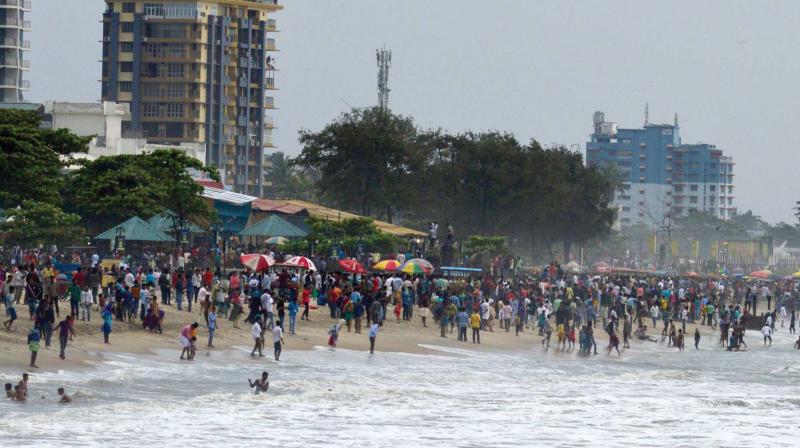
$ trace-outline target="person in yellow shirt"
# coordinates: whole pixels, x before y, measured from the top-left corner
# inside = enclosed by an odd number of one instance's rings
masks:
[[[472,330],[472,335],[473,343],[480,344],[480,335],[481,319],[480,314],[475,310],[470,317],[470,326]]]

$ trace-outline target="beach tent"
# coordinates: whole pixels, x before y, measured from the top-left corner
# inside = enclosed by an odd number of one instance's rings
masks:
[[[261,237],[269,238],[274,237],[296,238],[307,236],[306,232],[291,224],[286,220],[276,215],[272,215],[246,228],[239,233],[240,236]]]
[[[95,237],[96,240],[114,240],[117,236],[117,229],[122,228],[125,241],[165,242],[175,242],[173,238],[161,231],[154,228],[136,215],[128,220],[111,228]]]

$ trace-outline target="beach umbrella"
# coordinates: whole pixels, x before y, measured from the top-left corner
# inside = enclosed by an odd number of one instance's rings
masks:
[[[268,244],[273,245],[282,245],[288,242],[289,241],[287,238],[279,236],[269,237],[265,242]]]
[[[694,271],[689,271],[685,273],[686,278],[687,277],[700,277],[700,274]]]
[[[302,256],[296,256],[291,258],[284,263],[286,265],[298,267],[309,270],[317,271],[315,264],[311,260],[306,257]]]
[[[800,271],[794,273],[790,276],[795,279],[800,279]]]
[[[426,260],[422,259],[413,259],[408,261],[400,268],[399,272],[411,274],[429,274],[433,272],[434,268],[432,264]]]
[[[366,273],[366,271],[362,264],[356,260],[352,258],[338,259],[338,263],[340,270],[350,273]]]
[[[274,258],[264,254],[243,254],[240,256],[240,260],[243,265],[248,268],[255,271],[262,271],[267,269],[271,266],[275,264]]]
[[[389,271],[393,272],[398,270],[402,267],[402,263],[397,260],[383,260],[372,266],[373,270],[385,271]]]
[[[763,269],[765,270],[755,271],[750,273],[749,276],[750,277],[758,279],[766,279],[770,278],[773,274],[772,271],[771,271],[767,269]]]

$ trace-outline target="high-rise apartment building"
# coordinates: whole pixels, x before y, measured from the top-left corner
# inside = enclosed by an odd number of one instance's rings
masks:
[[[274,120],[267,112],[275,107],[271,91],[275,90],[275,68],[273,52],[277,51],[272,34],[278,31],[272,14],[282,9],[276,0],[218,0],[212,1],[106,0],[107,7],[103,17],[102,70],[102,100],[130,103],[131,120],[123,123],[123,136],[139,136],[157,144],[204,143],[207,149],[206,164],[218,168],[225,184],[238,192],[259,196],[263,196],[265,149],[273,147]]]
[[[642,129],[628,129],[618,128],[617,123],[606,122],[601,111],[594,116],[594,132],[586,146],[586,162],[588,166],[613,165],[621,177],[623,188],[615,193],[614,205],[618,208],[618,220],[621,225],[646,224],[661,224],[666,217],[684,216],[695,211],[708,213],[722,219],[728,219],[736,213],[734,202],[733,162],[731,157],[723,156],[723,151],[710,144],[682,144],[680,136],[680,129],[676,119],[674,124],[646,124]]]
[[[31,10],[31,0],[0,0],[0,103],[18,103],[24,101],[23,92],[29,89],[29,81],[23,79],[23,73],[29,69],[29,61],[25,60],[23,54],[30,49],[30,42],[24,39],[25,33],[31,31],[31,23],[25,19],[25,14]]]

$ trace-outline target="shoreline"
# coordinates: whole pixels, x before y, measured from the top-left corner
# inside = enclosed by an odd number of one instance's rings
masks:
[[[231,322],[220,316],[214,339],[214,348],[206,348],[207,332],[202,314],[196,312],[178,311],[172,306],[162,306],[165,313],[162,335],[143,330],[140,323],[114,322],[109,344],[103,344],[100,314],[94,312],[92,322],[75,321],[76,337],[67,345],[65,361],[58,358],[58,337],[53,335],[50,349],[46,349],[42,340],[37,360],[38,369],[29,368],[30,353],[26,341],[27,333],[34,323],[25,316],[15,322],[16,332],[0,329],[0,365],[5,370],[44,372],[91,367],[92,362],[102,362],[106,353],[125,354],[153,354],[158,350],[174,350],[177,360],[181,348],[178,339],[181,326],[197,321],[201,325],[198,329],[197,353],[231,350],[237,347],[253,347],[253,341],[250,335],[250,325],[240,321],[240,329],[234,329]],[[465,350],[516,353],[540,353],[544,348],[535,328],[527,329],[516,337],[513,331],[500,330],[497,320],[494,332],[481,331],[481,344],[473,344],[468,330],[468,342],[459,342],[457,329],[442,339],[438,326],[433,326],[431,318],[428,327],[424,328],[416,311],[411,321],[395,321],[391,313],[377,336],[376,353],[387,352],[428,355],[458,356],[457,354],[426,347],[433,346]],[[310,311],[310,321],[297,321],[297,335],[288,334],[288,321],[284,326],[284,350],[312,350],[316,346],[327,347],[328,331],[336,320],[330,318],[328,307]],[[369,351],[368,328],[362,328],[361,335],[342,327],[336,347],[356,351]],[[710,339],[716,348],[719,332],[697,324],[702,336],[701,345],[707,346]],[[604,356],[609,336],[600,328],[594,328],[599,356]],[[551,351],[578,356],[578,342],[572,351],[556,349],[557,339],[554,331],[547,354]],[[694,350],[692,334],[696,325],[687,322],[686,350]],[[263,352],[265,357],[272,358],[271,334],[267,332]],[[630,349],[619,348],[624,353],[636,353],[636,346],[639,340],[633,336]],[[649,336],[658,338],[661,332],[650,329]]]

